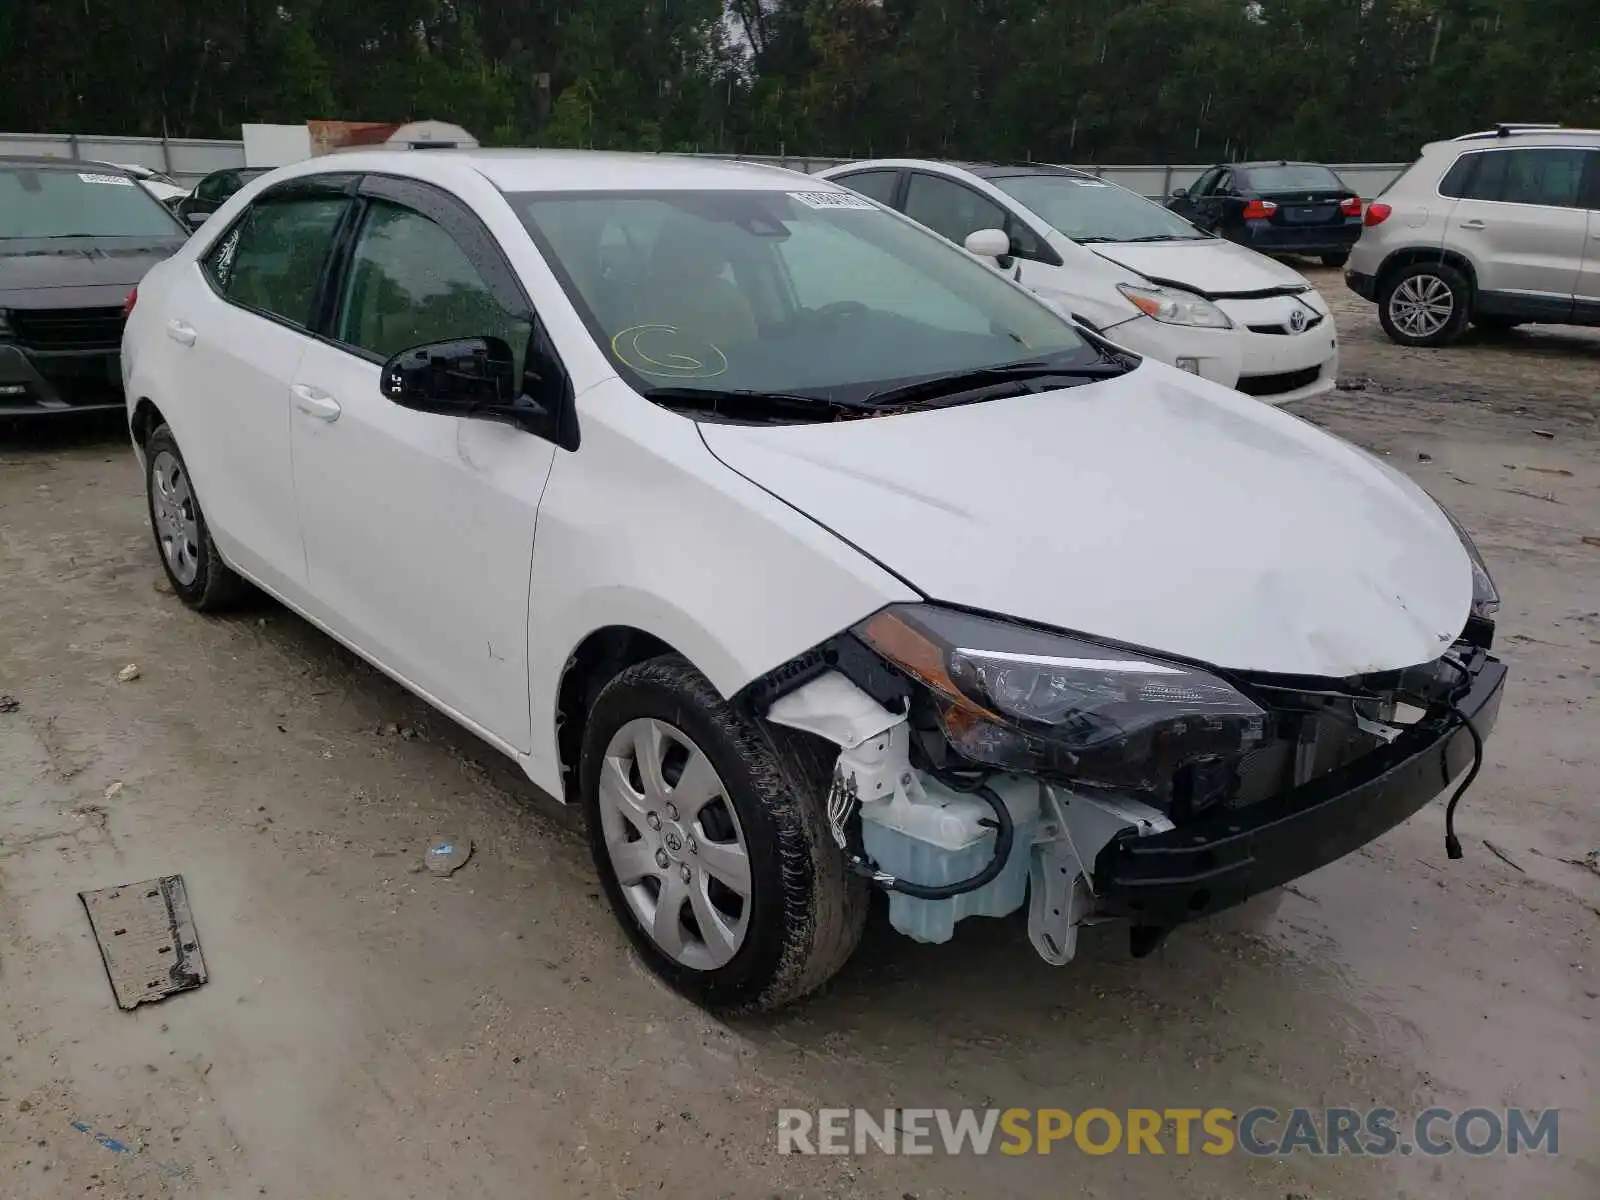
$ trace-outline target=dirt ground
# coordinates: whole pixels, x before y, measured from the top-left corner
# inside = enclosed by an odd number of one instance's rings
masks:
[[[1591,1200],[1600,1193],[1599,825],[1593,784],[1600,761],[1600,543],[1600,515],[1600,335],[1538,328],[1431,352],[1396,349],[1332,272],[1314,272],[1344,331],[1344,388],[1302,414],[1385,455],[1436,493],[1477,535],[1505,597],[1499,645],[1513,678],[1482,777],[1459,813],[1467,859],[1445,861],[1441,803],[1267,905],[1179,931],[1151,958],[1133,961],[1116,930],[1091,929],[1078,963],[1054,970],[1033,956],[1020,922],[968,921],[948,947],[917,947],[876,922],[853,964],[820,998],[773,1017],[718,1023],[657,986],[634,961],[602,900],[573,816],[523,783],[514,768],[290,614],[267,602],[224,620],[191,615],[166,591],[150,544],[136,464],[117,425],[0,434],[0,686],[21,703],[0,724],[0,1197],[727,1198],[1079,1197],[1340,1200],[1436,1196]],[[779,1107],[1252,1107],[1562,1107],[1557,1157],[1089,1156],[1067,1147],[1048,1157],[783,1157],[773,1135]],[[116,1010],[77,892],[172,872],[185,875],[211,977],[201,989],[127,1013]],[[449,880],[419,873],[423,844],[438,833],[472,838],[473,860]]]

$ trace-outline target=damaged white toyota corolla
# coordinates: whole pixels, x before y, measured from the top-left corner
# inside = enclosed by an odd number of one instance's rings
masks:
[[[1340,858],[1412,814],[1481,761],[1506,674],[1490,653],[1497,596],[1469,537],[1415,485],[1374,458],[1288,414],[1129,353],[1064,321],[1021,289],[917,225],[832,185],[761,166],[546,152],[338,155],[274,172],[242,191],[131,296],[123,372],[157,547],[177,595],[210,610],[252,581],[511,756],[544,788],[587,809],[595,860],[614,909],[645,960],[674,986],[717,1010],[778,1005],[822,985],[857,945],[872,889],[885,891],[896,930],[940,943],[963,918],[1023,913],[1040,956],[1067,963],[1081,924],[1123,919],[1140,953],[1170,930]]]

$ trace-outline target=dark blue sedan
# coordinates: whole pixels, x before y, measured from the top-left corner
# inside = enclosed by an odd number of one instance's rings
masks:
[[[1359,196],[1331,168],[1321,164],[1280,161],[1221,164],[1206,170],[1191,188],[1177,188],[1165,204],[1201,228],[1266,254],[1300,254],[1318,256],[1327,267],[1342,267],[1362,230],[1363,205]]]

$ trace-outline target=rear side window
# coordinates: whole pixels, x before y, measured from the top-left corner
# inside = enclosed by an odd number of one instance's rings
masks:
[[[506,311],[458,241],[445,229],[421,213],[384,201],[373,201],[355,247],[339,321],[338,340],[385,360],[404,350],[424,344],[460,338],[490,336],[503,338],[512,349],[519,379],[532,325],[528,313]]]
[[[1458,198],[1555,207],[1580,207],[1581,188],[1587,151],[1575,148],[1527,148],[1477,152],[1462,156],[1440,184],[1441,194]]]
[[[834,181],[840,183],[861,194],[887,206],[892,205],[893,197],[898,179],[898,172],[885,170],[879,171],[866,171],[834,178]]]
[[[268,198],[255,203],[206,256],[203,267],[216,287],[229,301],[282,319],[301,328],[309,326],[314,295],[337,226],[349,202],[340,196]]]

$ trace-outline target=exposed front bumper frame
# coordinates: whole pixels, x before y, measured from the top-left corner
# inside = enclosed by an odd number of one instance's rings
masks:
[[[1473,761],[1471,732],[1451,715],[1443,712],[1409,728],[1391,743],[1340,769],[1249,808],[1208,815],[1163,833],[1141,836],[1125,834],[1107,843],[1096,857],[1092,874],[1096,915],[1126,917],[1138,925],[1161,930],[1236,905],[1353,852],[1419,811]],[[1497,721],[1507,670],[1497,659],[1483,654],[1472,666],[1473,685],[1458,707],[1485,737]]]

